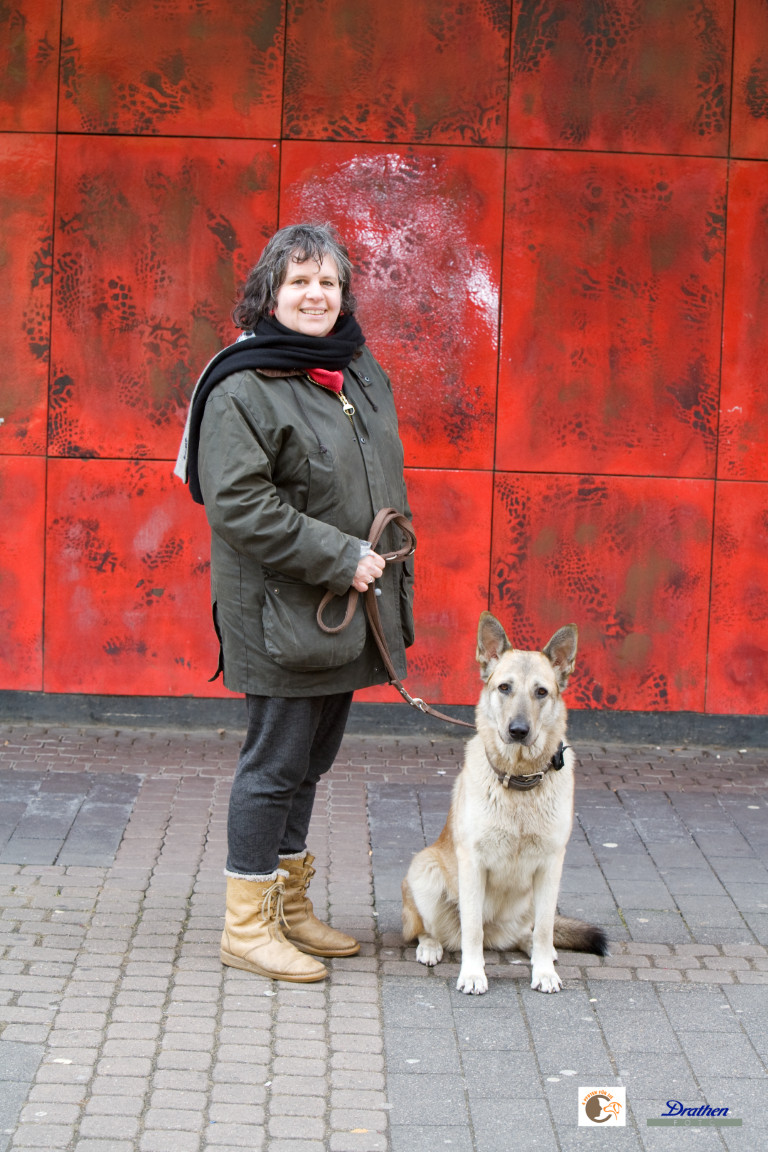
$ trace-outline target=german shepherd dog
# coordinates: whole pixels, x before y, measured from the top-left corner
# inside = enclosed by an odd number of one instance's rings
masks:
[[[514,650],[501,624],[487,611],[480,616],[476,657],[484,684],[476,711],[477,734],[468,741],[463,768],[456,781],[446,825],[436,843],[415,855],[403,883],[403,932],[406,943],[418,937],[417,961],[431,967],[441,960],[444,949],[462,952],[457,988],[468,995],[487,992],[483,945],[502,950],[520,949],[532,958],[531,988],[548,993],[559,992],[562,983],[554,968],[555,947],[607,955],[607,938],[600,928],[555,914],[565,850],[572,826],[574,783],[572,752],[564,746],[567,712],[561,695],[574,668],[578,628],[572,624],[559,629],[541,652]]]

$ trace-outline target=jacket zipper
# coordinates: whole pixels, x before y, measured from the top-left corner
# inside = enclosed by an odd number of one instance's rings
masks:
[[[349,418],[350,422],[354,429],[354,424],[353,417],[356,411],[355,407],[351,404],[342,391],[336,394],[337,395],[345,413]]]

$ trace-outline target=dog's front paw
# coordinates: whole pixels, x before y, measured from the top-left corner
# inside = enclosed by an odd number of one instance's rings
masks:
[[[538,969],[534,967],[532,975],[531,988],[546,993],[554,993],[559,992],[562,986],[562,982],[559,976],[555,971],[554,968],[547,970]]]
[[[441,944],[437,941],[431,938],[425,938],[419,942],[416,952],[416,958],[418,962],[427,966],[434,966],[441,961],[443,954],[443,949]]]
[[[488,988],[488,981],[484,971],[474,972],[461,968],[457,983],[457,990],[469,995],[481,995],[487,992]]]

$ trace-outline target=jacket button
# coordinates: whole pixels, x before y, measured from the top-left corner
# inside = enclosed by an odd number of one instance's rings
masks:
[[[361,437],[360,439],[360,443],[363,444],[367,443],[366,442],[366,438],[365,437]]]

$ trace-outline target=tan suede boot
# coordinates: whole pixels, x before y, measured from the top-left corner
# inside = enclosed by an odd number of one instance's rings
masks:
[[[307,895],[307,890],[315,871],[312,866],[314,858],[308,851],[302,859],[280,857],[280,869],[288,872],[283,900],[283,910],[286,924],[285,935],[298,949],[309,954],[331,958],[355,955],[360,949],[360,945],[354,938],[333,928],[317,919],[314,914],[312,902]]]
[[[281,925],[284,919],[283,909],[284,877],[278,873],[275,879],[256,881],[227,877],[226,915],[220,954],[223,964],[274,979],[295,982],[312,982],[325,978],[328,970],[320,963],[311,959],[286,940]]]

